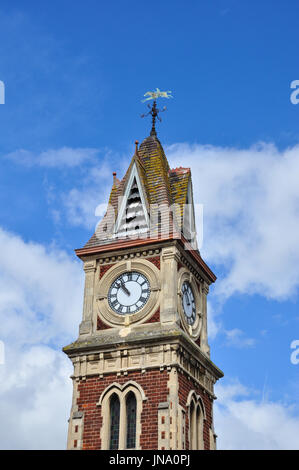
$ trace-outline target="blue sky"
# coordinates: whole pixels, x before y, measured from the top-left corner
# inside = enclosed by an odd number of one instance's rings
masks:
[[[290,102],[291,82],[299,78],[298,45],[298,4],[294,1],[151,1],[85,1],[0,2],[0,78],[5,84],[5,104],[0,106],[1,139],[0,206],[0,315],[7,362],[0,366],[0,395],[6,409],[0,407],[2,448],[64,448],[70,400],[70,365],[60,352],[60,347],[76,337],[81,314],[83,280],[80,263],[72,251],[86,243],[96,224],[95,208],[107,200],[114,170],[122,177],[132,156],[135,138],[141,142],[150,132],[150,119],[139,118],[147,108],[141,101],[145,91],[155,89],[172,90],[174,99],[160,104],[169,107],[158,126],[158,134],[172,166],[190,166],[192,170],[195,202],[204,204],[204,237],[202,254],[219,278],[210,293],[210,342],[213,360],[226,373],[217,391],[219,397],[215,417],[220,448],[298,448],[299,415],[298,402],[298,367],[290,362],[290,343],[299,337],[298,291],[299,277],[298,233],[299,107]],[[57,395],[57,414],[40,412],[52,392]],[[13,417],[21,413],[21,424],[16,434]],[[41,380],[33,386],[36,375]]]

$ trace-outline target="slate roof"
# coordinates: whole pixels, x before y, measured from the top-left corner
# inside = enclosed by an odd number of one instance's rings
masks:
[[[124,195],[127,183],[131,172],[132,167],[136,162],[136,165],[146,202],[148,213],[150,212],[150,205],[155,204],[164,205],[165,209],[177,203],[175,214],[182,224],[183,208],[187,199],[188,187],[191,176],[190,168],[181,168],[170,169],[169,165],[162,146],[157,136],[149,136],[143,141],[138,149],[136,143],[136,149],[128,169],[124,177],[120,181],[116,178],[115,174],[109,199],[110,209],[99,224],[95,233],[83,248],[100,246],[104,244],[115,243],[115,239],[111,231],[113,224],[116,219],[118,211],[118,198]],[[160,225],[159,230],[163,231],[163,227]]]

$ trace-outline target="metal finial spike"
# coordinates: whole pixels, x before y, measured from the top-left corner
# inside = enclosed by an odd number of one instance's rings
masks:
[[[150,110],[148,113],[140,115],[142,116],[140,117],[144,117],[150,114],[151,114],[152,118],[152,127],[150,135],[152,136],[156,136],[157,135],[156,130],[156,126],[155,128],[156,123],[156,119],[158,119],[161,123],[161,118],[157,114],[166,110],[166,107],[165,107],[161,110],[158,109],[156,105],[156,100],[154,100],[152,106],[150,106]]]
[[[135,153],[137,156],[138,152],[138,146],[139,142],[137,139],[135,142]]]
[[[141,115],[142,118],[150,114],[151,114],[152,118],[152,127],[150,135],[152,136],[156,136],[157,135],[155,126],[156,124],[156,119],[158,119],[161,123],[161,118],[157,114],[163,112],[167,109],[165,105],[162,110],[159,110],[156,105],[156,100],[159,98],[172,98],[171,93],[171,91],[166,91],[164,92],[160,91],[157,87],[156,91],[150,92],[150,91],[144,94],[144,96],[148,96],[143,102],[147,101],[152,99],[153,101],[152,107],[149,103],[148,106],[150,110],[148,113],[144,114]]]

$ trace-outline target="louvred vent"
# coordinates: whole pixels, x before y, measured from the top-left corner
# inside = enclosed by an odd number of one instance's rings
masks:
[[[141,199],[140,194],[136,180],[136,178],[134,178],[128,198],[126,208],[119,227],[118,232],[118,237],[124,237],[138,232],[147,230],[147,224]]]

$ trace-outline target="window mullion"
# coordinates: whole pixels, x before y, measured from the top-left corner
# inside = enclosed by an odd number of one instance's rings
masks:
[[[124,450],[126,447],[126,405],[125,398],[122,393],[120,400],[120,423],[119,446],[119,450]]]

